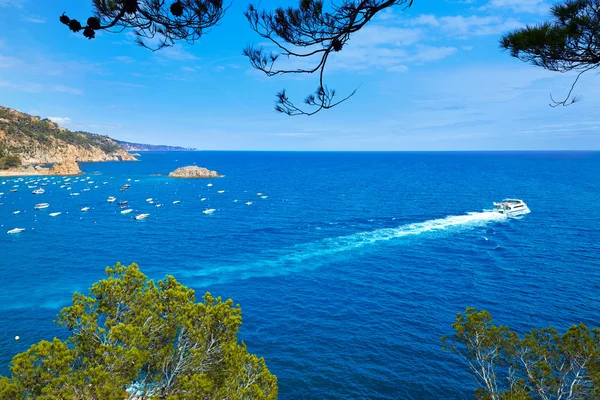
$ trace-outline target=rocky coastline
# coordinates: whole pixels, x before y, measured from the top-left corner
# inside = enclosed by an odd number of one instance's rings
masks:
[[[44,167],[33,165],[28,165],[17,168],[4,170],[0,170],[0,177],[25,176],[70,176],[83,174],[83,172],[76,161],[57,162],[51,167]]]

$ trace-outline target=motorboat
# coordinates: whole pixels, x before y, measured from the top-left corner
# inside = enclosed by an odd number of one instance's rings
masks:
[[[120,201],[116,204],[121,205],[125,205],[129,202],[126,200],[124,201]]]
[[[121,213],[122,214],[128,214],[132,212],[134,210],[132,209],[124,209],[126,210],[122,210]]]
[[[146,201],[149,202],[153,201],[153,198],[147,198]]]
[[[107,201],[112,203],[116,201],[116,197],[112,196],[111,196],[109,197],[108,197]]]
[[[495,211],[508,216],[517,216],[526,214],[530,213],[530,209],[528,207],[525,202],[519,199],[505,199],[501,202],[494,202],[494,211]]]
[[[83,207],[81,210],[81,212],[86,212],[90,210],[90,207]]]
[[[47,203],[39,203],[34,206],[35,209],[44,209],[49,207],[49,204]]]
[[[201,198],[200,201],[206,201],[206,198]]]
[[[142,220],[147,218],[151,214],[145,213],[141,214],[139,214],[134,217],[135,220]]]
[[[173,200],[173,204],[180,204],[180,201],[178,200],[174,201]]]
[[[214,184],[211,183],[207,184],[207,187],[212,187],[213,185]]]
[[[50,213],[49,216],[51,217],[55,217],[61,214],[61,212],[52,212],[54,213]]]
[[[22,232],[25,231],[25,228],[15,228],[13,229],[12,229],[8,231],[7,230],[7,234],[17,234]]]
[[[225,192],[224,190],[221,190],[217,191],[217,193],[221,194]]]
[[[20,213],[20,211],[18,210],[16,211],[14,211],[13,214],[16,215]]]
[[[203,214],[208,214],[206,215],[214,213],[217,210],[215,209],[205,209],[203,212],[202,210]]]
[[[246,202],[245,204],[249,206],[250,205],[254,203],[250,201]]]
[[[269,197],[267,195],[263,195],[259,197],[262,199],[266,199]]]

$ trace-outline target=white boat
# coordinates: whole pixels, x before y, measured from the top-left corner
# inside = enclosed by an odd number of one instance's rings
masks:
[[[236,203],[240,201],[238,199],[234,199],[233,202]]]
[[[142,220],[147,218],[150,214],[146,213],[142,213],[144,214],[139,214],[134,217],[135,220]]]
[[[264,195],[259,197],[262,199],[266,199],[269,197],[265,195]]]
[[[81,194],[78,192],[73,192],[75,193],[70,193],[70,196],[78,196]]]
[[[50,213],[49,216],[51,217],[55,217],[61,214],[61,212],[52,212],[54,213]]]
[[[219,190],[217,193],[221,194],[225,192],[224,190]]]
[[[7,230],[7,234],[17,234],[26,230],[23,228],[15,228],[13,229],[12,229],[8,231]]]
[[[180,204],[180,201],[178,200],[174,201],[173,200],[173,204]]]
[[[117,201],[116,200],[116,197],[112,196],[111,196],[109,197],[108,197],[107,201],[112,203],[113,202]]]
[[[157,204],[155,205],[157,208],[162,206],[162,204]]]
[[[206,198],[201,198],[200,201],[206,201]]]
[[[81,212],[86,212],[90,210],[90,207],[83,207],[81,210]]]
[[[213,185],[214,184],[211,183],[207,184],[207,187],[212,187]]]
[[[517,216],[526,214],[530,213],[530,210],[526,204],[522,200],[518,199],[505,199],[500,203],[494,202],[494,211],[504,214],[508,216]]]
[[[13,214],[16,215],[20,213],[20,211],[14,211]]]
[[[132,209],[124,209],[126,210],[122,210],[121,213],[122,214],[127,214],[132,212],[134,210]]]
[[[250,201],[246,202],[245,204],[249,206],[250,205],[254,203]]]
[[[262,193],[260,192],[255,195],[259,196],[262,196]]]
[[[147,198],[146,201],[149,202],[153,201],[153,198]]]
[[[202,210],[203,214],[211,214],[215,212],[217,210],[215,209],[205,209],[203,212]]]
[[[39,203],[34,206],[35,209],[44,209],[49,207],[49,204],[47,203]]]
[[[12,193],[19,191],[16,189],[11,189],[10,192],[14,192]]]
[[[33,194],[41,194],[45,193],[45,190],[42,188],[38,188],[40,189],[33,190],[32,193]]]

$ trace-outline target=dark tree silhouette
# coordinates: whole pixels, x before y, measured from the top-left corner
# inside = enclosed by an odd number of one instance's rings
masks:
[[[292,102],[287,95],[285,89],[277,93],[275,110],[288,115],[313,115],[321,110],[333,108],[355,94],[356,89],[341,99],[336,97],[336,92],[324,85],[324,73],[330,53],[341,51],[354,33],[363,28],[377,13],[394,6],[410,7],[414,0],[340,0],[340,4],[332,4],[327,10],[321,0],[300,0],[298,8],[276,8],[273,12],[259,11],[255,5],[250,5],[245,13],[252,30],[272,43],[278,52],[269,52],[262,47],[248,46],[242,53],[249,58],[252,66],[270,76],[287,74],[318,73],[319,81],[316,92],[305,98],[304,103],[308,106],[308,110],[301,109]],[[59,19],[74,32],[83,31],[83,35],[89,39],[94,39],[96,31],[121,32],[126,29],[133,29],[138,44],[155,51],[182,41],[192,44],[222,19],[227,8],[223,6],[222,0],[177,0],[169,3],[164,0],[93,0],[93,17],[88,18],[85,26],[64,14]],[[294,60],[310,60],[313,66],[302,68],[276,69],[275,63],[281,55]]]
[[[565,99],[561,101],[556,101],[552,98],[552,107],[569,105],[577,101],[577,97],[572,95],[575,86],[581,75],[600,66],[600,0],[568,0],[563,3],[553,6],[551,10],[552,20],[539,25],[518,29],[503,36],[501,40],[501,47],[509,51],[512,56],[525,61],[552,71],[562,72],[577,71],[578,73]]]
[[[87,23],[84,27],[78,20],[71,19],[63,13],[59,20],[75,32],[83,31],[83,35],[89,39],[94,39],[96,31],[122,32],[126,29],[132,29],[136,36],[137,43],[152,50],[157,50],[174,45],[178,41],[183,41],[192,44],[201,37],[206,30],[214,26],[221,20],[225,13],[222,0],[177,0],[169,4],[164,0],[93,0],[93,16],[87,19]]]

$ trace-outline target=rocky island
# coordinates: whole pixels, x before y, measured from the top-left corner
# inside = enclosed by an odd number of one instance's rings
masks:
[[[135,157],[131,155],[111,138],[107,136],[83,132],[74,132],[64,128],[49,120],[27,114],[10,108],[0,107],[0,176],[29,175],[76,175],[82,173],[77,162],[125,161],[136,161]],[[54,164],[49,168],[45,168],[49,164]]]
[[[172,172],[167,175],[171,178],[218,178],[222,176],[215,171],[211,171],[206,168],[195,166],[188,166],[179,168]]]

